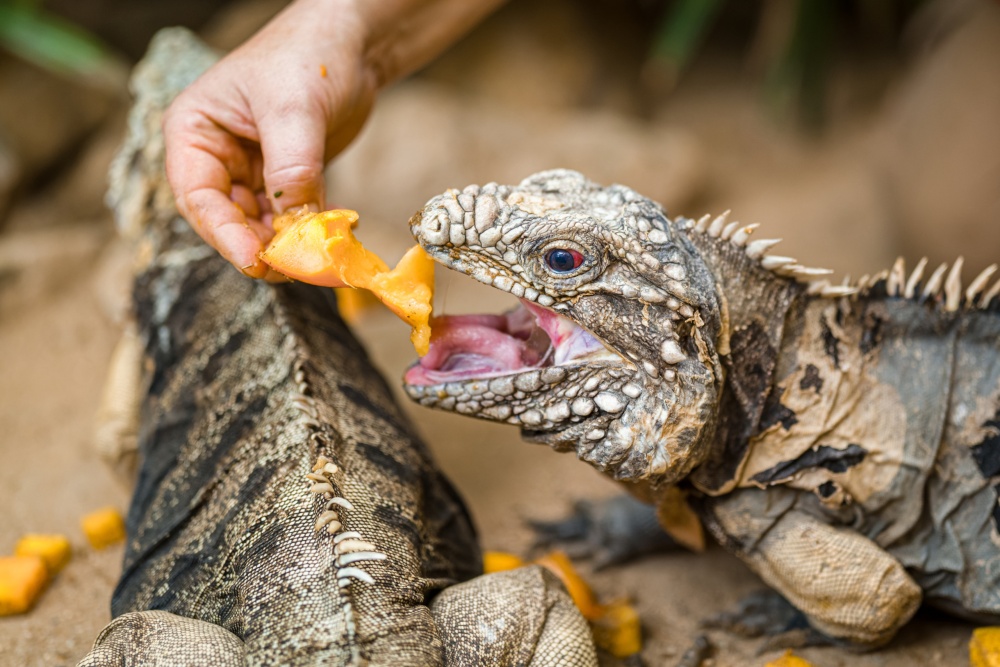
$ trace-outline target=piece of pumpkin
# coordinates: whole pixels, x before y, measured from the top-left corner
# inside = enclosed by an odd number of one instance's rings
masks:
[[[88,541],[94,549],[101,549],[125,540],[125,527],[122,515],[114,507],[108,507],[88,514],[81,518],[81,526]]]
[[[29,534],[22,537],[15,546],[15,556],[36,556],[42,559],[50,576],[57,573],[70,561],[72,549],[68,538],[62,535],[51,535]]]
[[[315,213],[300,209],[276,217],[274,221],[275,236],[259,257],[272,268],[292,279],[320,286],[339,287],[345,284],[351,287],[368,289],[393,312],[412,326],[411,340],[418,354],[425,355],[429,347],[434,267],[433,262],[419,246],[412,247],[392,270],[380,257],[364,248],[351,231],[357,225],[358,215],[355,211],[341,209]]]
[[[49,580],[48,570],[42,557],[34,555],[0,557],[0,616],[19,614],[29,611],[40,596]]]

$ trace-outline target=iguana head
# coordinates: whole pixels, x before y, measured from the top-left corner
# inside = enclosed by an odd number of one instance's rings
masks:
[[[526,439],[547,443],[559,450],[575,449],[579,457],[620,480],[668,482],[682,478],[704,459],[714,425],[722,377],[717,346],[725,328],[724,310],[713,278],[695,246],[658,205],[624,186],[598,187],[574,171],[556,170],[535,174],[516,186],[472,186],[432,198],[409,222],[415,238],[434,259],[452,269],[519,297],[522,306],[505,314],[441,317],[435,320],[430,352],[408,370],[405,379],[407,394],[423,405],[520,426]]]

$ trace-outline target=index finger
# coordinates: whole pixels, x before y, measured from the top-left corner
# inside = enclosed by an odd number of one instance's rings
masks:
[[[244,274],[257,278],[265,276],[268,268],[256,256],[262,249],[261,239],[250,227],[245,213],[230,198],[233,178],[248,169],[245,154],[237,138],[201,114],[181,111],[175,114],[168,113],[164,121],[164,134],[167,177],[173,190],[178,209],[202,238]]]

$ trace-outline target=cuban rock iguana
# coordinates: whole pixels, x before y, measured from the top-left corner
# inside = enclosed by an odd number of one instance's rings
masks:
[[[142,461],[128,519],[124,569],[112,600],[112,619],[81,664],[88,667],[178,665],[194,667],[353,665],[513,665],[594,667],[597,661],[587,624],[554,577],[536,566],[481,577],[481,557],[472,524],[460,499],[436,467],[360,346],[337,315],[332,291],[303,285],[272,285],[244,278],[200,241],[176,212],[164,178],[160,116],[171,99],[216,59],[187,32],[176,29],[159,33],[131,81],[136,98],[128,138],[113,167],[111,199],[121,226],[139,236],[133,303],[145,365],[139,452]]]
[[[803,267],[790,258],[765,254],[775,240],[750,240],[755,227],[716,218],[670,218],[660,206],[625,186],[600,187],[574,171],[556,170],[535,174],[516,186],[471,186],[434,197],[410,221],[418,242],[441,264],[520,298],[522,307],[503,315],[440,317],[429,353],[406,372],[408,396],[423,405],[519,426],[525,439],[572,452],[651,503],[665,503],[681,488],[711,534],[807,616],[813,627],[829,637],[866,647],[886,642],[924,601],[978,619],[1000,615],[1000,512],[996,503],[1000,479],[1000,281],[989,287],[992,266],[962,291],[959,261],[924,278],[925,260],[908,276],[901,260],[891,270],[848,287],[817,280],[828,271]]]

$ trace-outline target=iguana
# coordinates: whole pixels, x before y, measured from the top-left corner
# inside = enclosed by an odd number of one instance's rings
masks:
[[[776,240],[752,240],[755,226],[726,221],[728,217],[672,218],[657,204],[624,186],[601,187],[574,171],[556,170],[534,174],[516,186],[474,185],[434,197],[409,222],[416,240],[441,264],[519,298],[522,306],[503,315],[439,317],[429,353],[405,373],[405,390],[422,405],[518,426],[526,439],[571,452],[653,504],[668,504],[682,491],[711,534],[806,615],[813,628],[831,638],[863,647],[887,642],[924,601],[970,617],[995,620],[1000,612],[1000,482],[1000,281],[989,286],[993,265],[962,290],[960,260],[925,277],[926,259],[907,275],[903,264],[853,285],[832,285],[821,279],[828,271],[804,267],[791,258],[766,254]]]
[[[332,291],[298,284],[273,285],[245,278],[201,242],[175,210],[164,177],[160,117],[168,102],[216,58],[187,32],[177,28],[158,34],[131,82],[136,101],[125,146],[113,165],[111,199],[121,226],[139,237],[133,305],[144,362],[139,477],[128,516],[124,570],[112,600],[112,620],[80,665],[183,665],[187,667],[227,667],[241,665],[549,665],[596,666],[596,656],[587,624],[553,575],[536,566],[484,576],[473,524],[457,494],[436,467],[358,343],[338,317]]]

